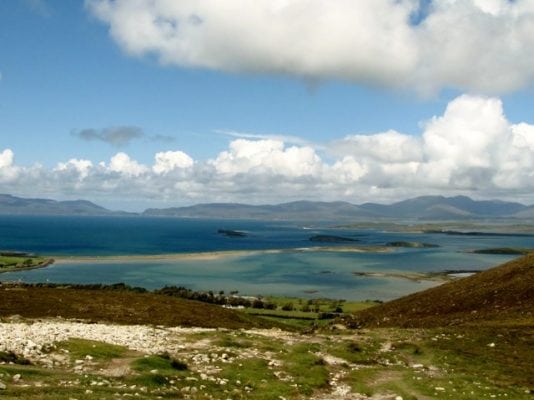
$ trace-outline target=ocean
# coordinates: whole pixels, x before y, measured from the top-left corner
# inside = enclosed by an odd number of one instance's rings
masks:
[[[215,257],[150,259],[130,258],[117,260],[63,261],[46,268],[0,274],[0,281],[75,283],[124,283],[151,289],[171,285],[184,286],[194,290],[233,291],[249,295],[270,295],[312,298],[323,297],[351,300],[388,300],[436,285],[434,281],[415,281],[394,277],[357,275],[358,272],[400,273],[413,272],[436,272],[448,270],[482,270],[510,260],[512,256],[473,254],[469,250],[498,247],[532,247],[534,236],[464,236],[424,233],[389,232],[372,229],[342,229],[325,226],[311,226],[294,222],[157,218],[139,217],[70,217],[0,216],[0,248],[4,250],[18,250],[48,256],[76,257],[83,256],[137,256],[237,251],[229,255]],[[394,241],[422,242],[440,245],[436,248],[398,248],[390,252],[342,252],[317,250],[318,246],[346,246],[346,244],[311,242],[309,238],[315,235],[334,235],[355,239],[357,245],[382,245]],[[244,237],[232,237],[219,233],[220,229],[244,232]]]

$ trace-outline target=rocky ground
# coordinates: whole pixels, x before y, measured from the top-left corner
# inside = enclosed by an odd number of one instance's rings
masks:
[[[233,399],[356,399],[393,400],[447,398],[460,399],[505,398],[513,399],[530,398],[528,386],[496,380],[493,375],[476,374],[477,364],[473,363],[474,370],[467,369],[446,346],[453,340],[468,340],[452,334],[419,330],[396,330],[349,331],[340,326],[313,335],[287,332],[277,329],[243,329],[239,330],[131,325],[100,324],[58,319],[32,320],[9,318],[0,323],[0,379],[0,397],[8,399],[114,399],[126,397],[144,398]],[[483,344],[489,353],[500,345],[497,337],[494,342]]]

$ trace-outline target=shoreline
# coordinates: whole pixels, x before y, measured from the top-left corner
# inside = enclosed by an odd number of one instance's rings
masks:
[[[15,272],[31,270],[44,268],[49,266],[55,263],[56,261],[55,257],[50,257],[41,263],[37,265],[28,266],[16,267],[18,266],[10,267],[0,268],[0,274],[5,273],[11,272]]]

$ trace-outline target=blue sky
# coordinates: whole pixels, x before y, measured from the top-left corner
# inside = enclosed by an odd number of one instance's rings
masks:
[[[476,1],[441,9],[429,2],[432,20],[425,15],[412,22],[422,6],[415,1],[364,1],[359,6],[347,1],[293,0],[261,0],[253,7],[240,0],[170,2],[138,2],[86,1],[16,0],[0,4],[0,191],[32,197],[87,198],[112,207],[136,208],[197,203],[203,201],[279,202],[305,198],[320,200],[388,201],[419,194],[466,194],[481,198],[505,198],[534,203],[533,64],[534,41],[525,32],[534,26],[533,1],[489,1],[491,8]],[[509,31],[498,31],[494,48],[485,44],[479,57],[470,59],[489,22],[499,27],[511,20]],[[442,41],[449,33],[440,24],[445,17],[459,22],[458,30],[466,29],[466,42],[454,46]],[[385,29],[344,26],[343,14],[386,20]],[[460,26],[468,12],[482,20],[479,25]],[[415,36],[425,28],[429,43]],[[510,38],[521,45],[520,50],[511,50]],[[472,122],[487,112],[487,123]],[[263,27],[262,23],[268,17],[274,19]],[[513,55],[515,63],[503,62]],[[154,25],[144,26],[147,17]],[[504,142],[509,150],[501,154]]]

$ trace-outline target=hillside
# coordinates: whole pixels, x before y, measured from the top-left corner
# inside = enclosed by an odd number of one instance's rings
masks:
[[[81,215],[94,216],[121,215],[128,214],[123,212],[114,212],[85,200],[63,201],[57,201],[48,199],[26,198],[22,198],[6,194],[0,194],[0,215]]]
[[[273,327],[272,323],[218,306],[151,293],[139,293],[129,290],[94,289],[66,287],[14,287],[10,285],[4,285],[0,285],[0,318],[16,315],[26,318],[53,318],[57,317],[90,320],[88,321],[124,324],[143,324],[173,326],[193,326],[209,328],[228,328],[233,329],[257,327]]]
[[[395,326],[404,327],[440,327],[462,325],[484,322],[491,322],[521,324],[532,324],[534,320],[534,253],[525,256],[489,270],[421,292],[410,295],[358,313],[354,317],[354,321],[357,325],[389,327]]]

